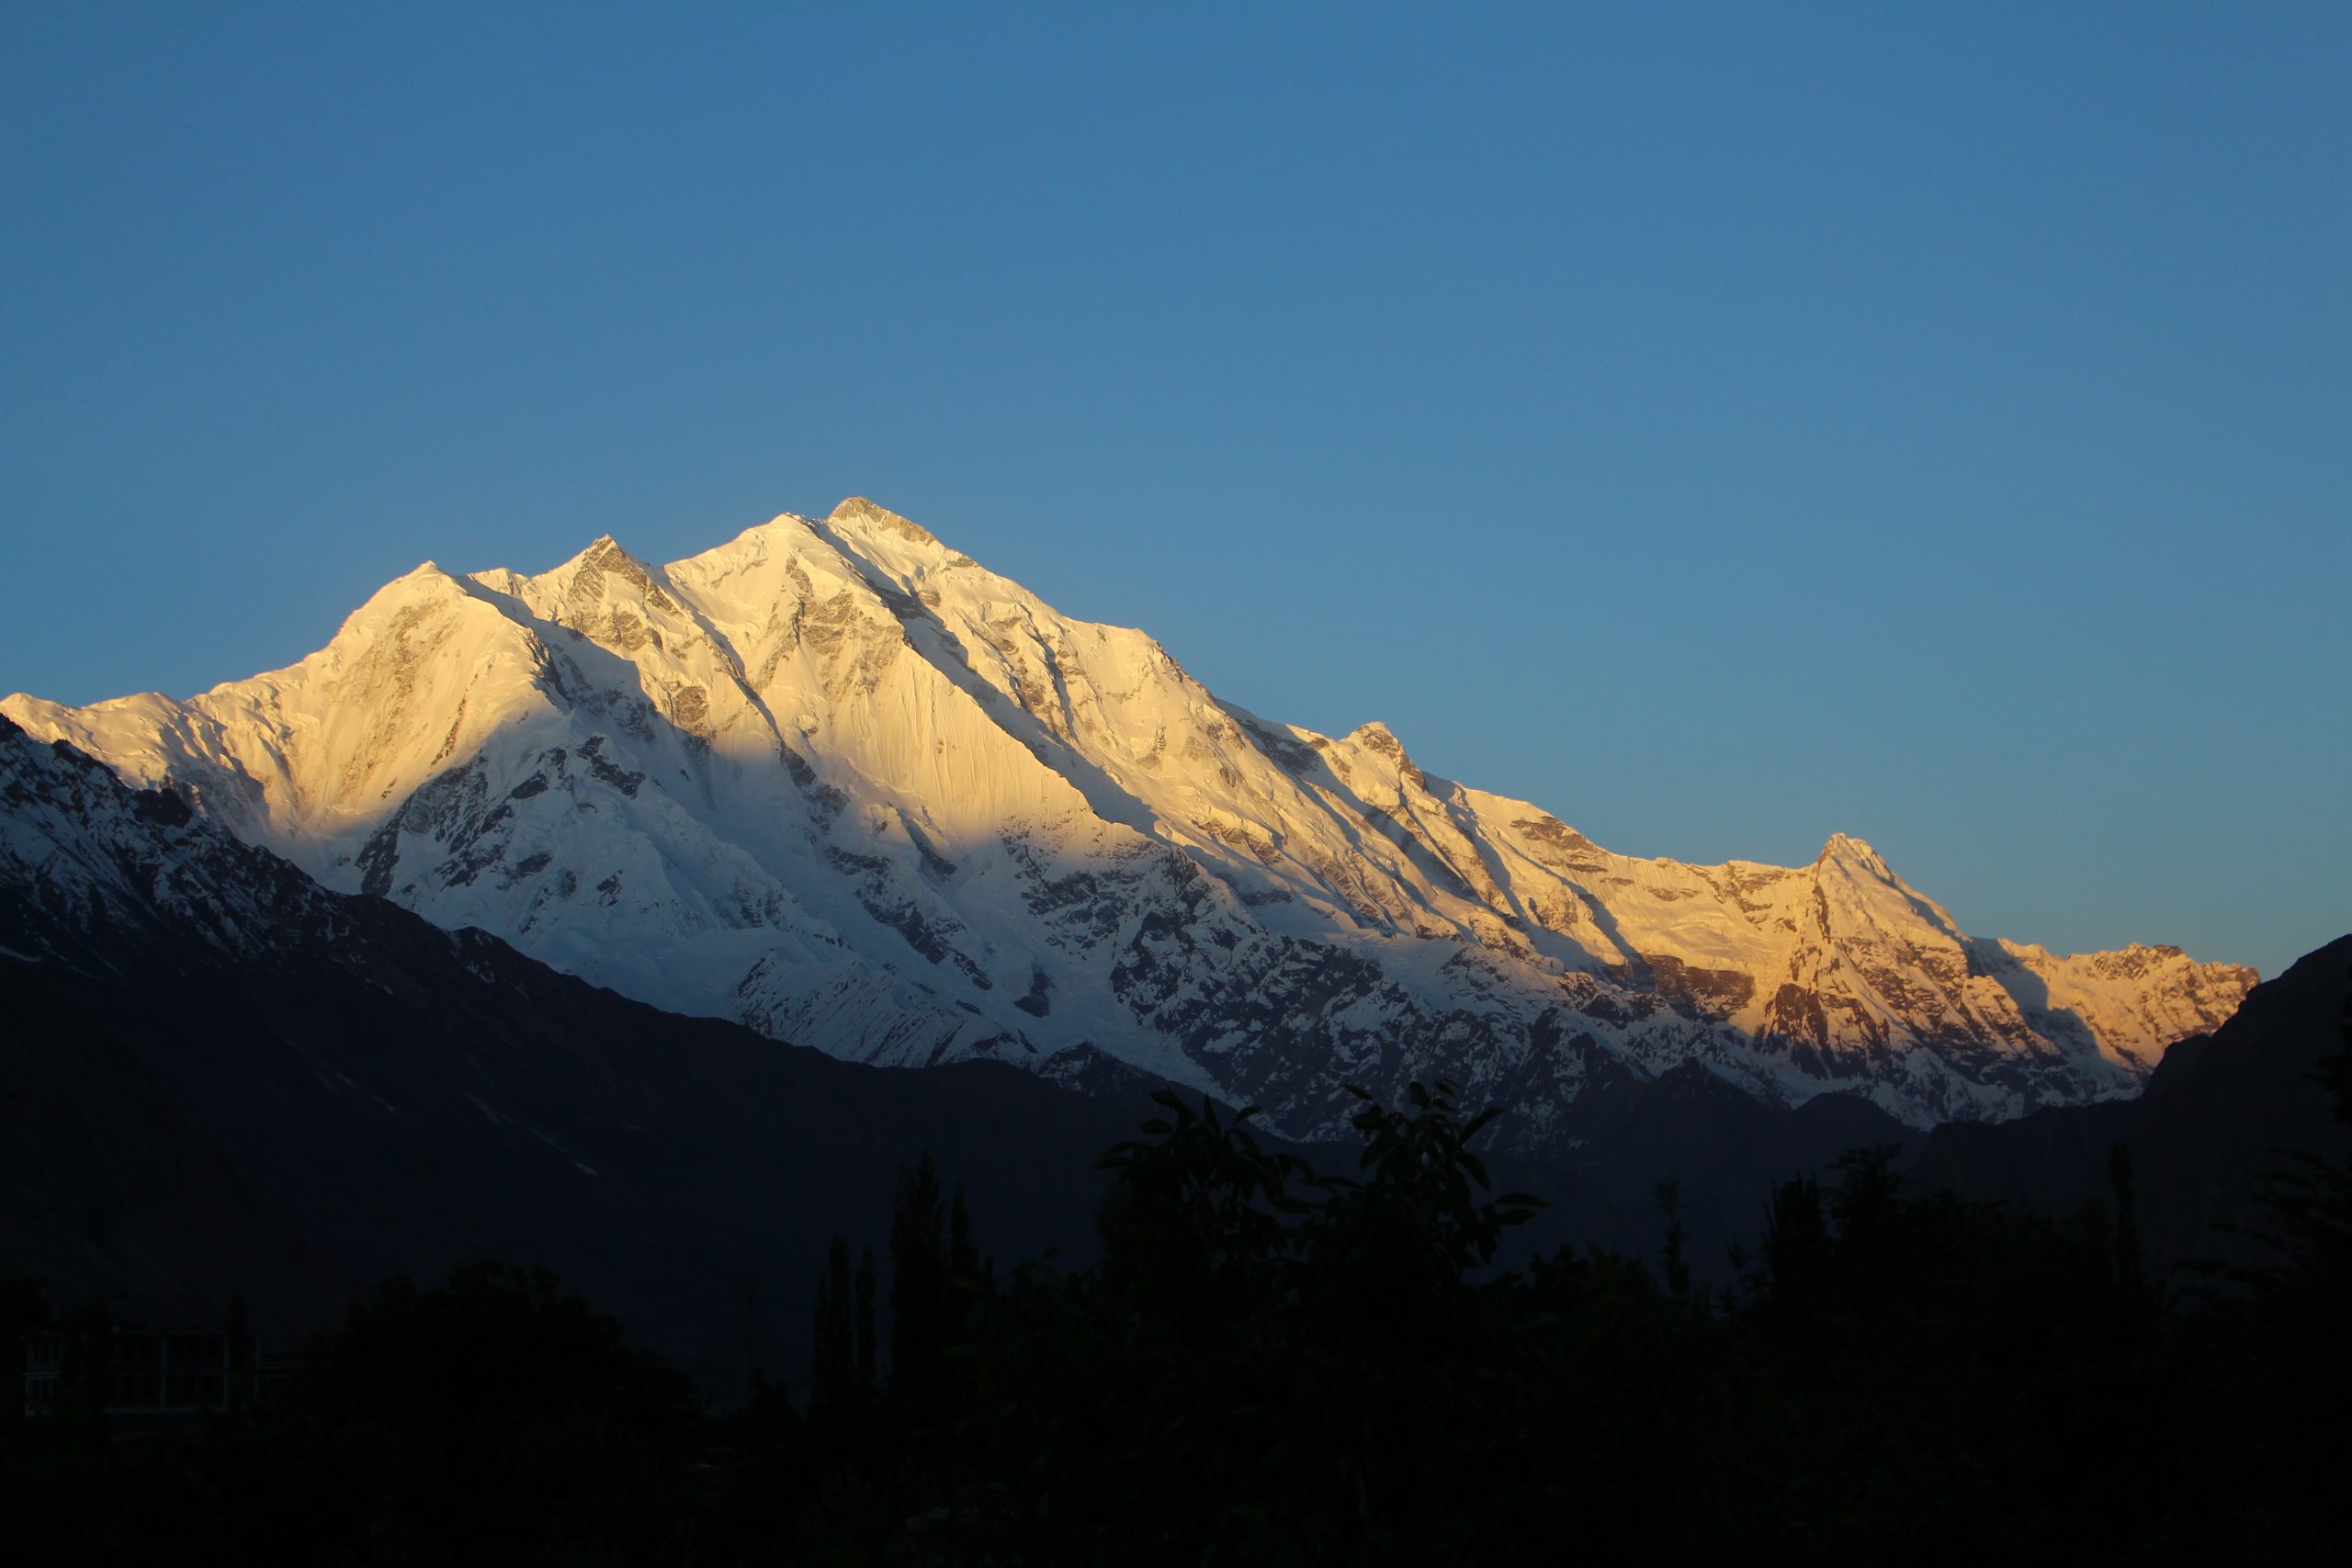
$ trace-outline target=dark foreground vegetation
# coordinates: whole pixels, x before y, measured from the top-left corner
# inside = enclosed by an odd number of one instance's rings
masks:
[[[2111,1201],[2065,1219],[1905,1190],[1883,1152],[1856,1152],[1829,1179],[1781,1185],[1735,1288],[1693,1285],[1664,1190],[1662,1268],[1585,1248],[1493,1274],[1498,1241],[1534,1200],[1488,1192],[1467,1119],[1438,1093],[1397,1112],[1366,1105],[1361,1171],[1321,1176],[1232,1120],[1170,1098],[1142,1140],[1113,1150],[1100,1260],[1080,1273],[1033,1261],[998,1280],[929,1160],[904,1174],[882,1259],[840,1244],[822,1282],[808,1386],[753,1385],[729,1413],[701,1408],[683,1375],[626,1344],[619,1325],[544,1274],[477,1265],[429,1287],[392,1280],[313,1349],[281,1398],[175,1436],[126,1442],[71,1386],[56,1413],[4,1426],[0,1554],[9,1562],[223,1561],[295,1543],[307,1562],[359,1563],[1158,1562],[2322,1562],[2342,1546],[2352,1375],[2352,1175],[2311,1160],[2283,1171],[2267,1202],[2270,1263],[2194,1290],[2142,1277],[2129,1163],[2117,1160]],[[23,1289],[5,1297],[16,1328],[40,1320],[44,1305]],[[2352,1107],[2342,1057],[2333,1063],[2339,1115]]]

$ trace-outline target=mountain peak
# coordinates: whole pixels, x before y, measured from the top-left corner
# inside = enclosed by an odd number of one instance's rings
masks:
[[[1841,832],[1834,832],[1828,839],[1816,858],[1817,862],[1833,860],[1844,863],[1858,863],[1884,866],[1883,859],[1870,843],[1857,837]]]
[[[422,604],[445,602],[463,595],[467,591],[455,575],[428,559],[378,589],[348,619],[364,626],[379,617],[400,613],[403,608]]]
[[[855,528],[896,536],[916,544],[938,546],[940,542],[931,533],[910,520],[864,497],[853,496],[842,500],[828,516],[827,521],[831,526]]]
[[[1883,858],[1871,844],[1860,838],[1841,832],[1832,833],[1814,863],[1816,868],[1834,867],[1849,876],[1881,884],[1894,885],[1900,881]]]
[[[1413,771],[1413,764],[1401,742],[1385,723],[1375,719],[1360,726],[1346,737],[1347,740],[1386,759],[1401,771]]]
[[[568,597],[581,603],[596,601],[606,592],[607,578],[616,579],[659,608],[675,608],[657,580],[656,570],[606,534],[600,534],[587,547],[547,575],[544,580],[569,585]]]

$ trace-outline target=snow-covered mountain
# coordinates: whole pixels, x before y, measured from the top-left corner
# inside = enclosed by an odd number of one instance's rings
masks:
[[[17,694],[0,708],[36,737],[66,739],[141,785],[175,787],[212,819],[342,891],[379,892],[445,927],[480,926],[544,961],[669,1010],[729,1018],[843,1057],[899,1066],[990,1056],[1070,1077],[1109,1056],[1266,1109],[1278,1127],[1306,1136],[1337,1130],[1353,1082],[1385,1094],[1435,1077],[1514,1109],[1519,1138],[1540,1145],[1596,1069],[1649,1077],[1690,1062],[1773,1104],[1850,1092],[1917,1126],[2132,1094],[2168,1043],[2225,1020],[2256,976],[2156,946],[2072,957],[1966,934],[1857,839],[1834,837],[1810,866],[1690,865],[1610,854],[1543,809],[1427,774],[1377,722],[1335,739],[1261,718],[1216,699],[1145,633],[1072,620],[874,502],[851,499],[822,521],[785,514],[702,555],[657,568],[605,537],[551,572],[453,574],[429,563],[381,589],[318,654],[183,702],[150,694],[73,709]]]

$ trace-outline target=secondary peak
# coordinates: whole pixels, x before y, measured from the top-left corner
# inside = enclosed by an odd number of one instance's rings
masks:
[[[1422,782],[1423,776],[1409,757],[1402,744],[1385,724],[1377,719],[1360,726],[1346,738],[1350,741],[1389,761],[1402,775],[1417,783]]]

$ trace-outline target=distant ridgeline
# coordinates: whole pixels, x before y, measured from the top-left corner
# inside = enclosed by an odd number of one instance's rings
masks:
[[[1396,1105],[1410,1082],[1445,1079],[1510,1112],[1493,1136],[1537,1157],[1586,1147],[1616,1115],[1587,1102],[1646,1095],[1678,1073],[1775,1110],[1834,1100],[1912,1129],[2131,1098],[2173,1043],[2226,1020],[2256,976],[2156,946],[2073,957],[1967,934],[1858,840],[1835,836],[1810,866],[1692,865],[1610,854],[1544,810],[1428,774],[1379,723],[1337,738],[1261,718],[1216,698],[1145,633],[1071,619],[880,506],[853,499],[821,520],[785,515],[668,567],[641,562],[608,537],[544,575],[420,569],[381,589],[313,656],[183,702],[149,694],[74,709],[19,694],[0,706],[38,739],[62,739],[340,891],[377,893],[447,929],[483,931],[556,967],[672,1011],[723,1019],[845,1059],[901,1066],[994,1059],[1060,1079],[1101,1081],[1106,1063],[1246,1104],[1294,1138],[1345,1136],[1356,1084]]]

